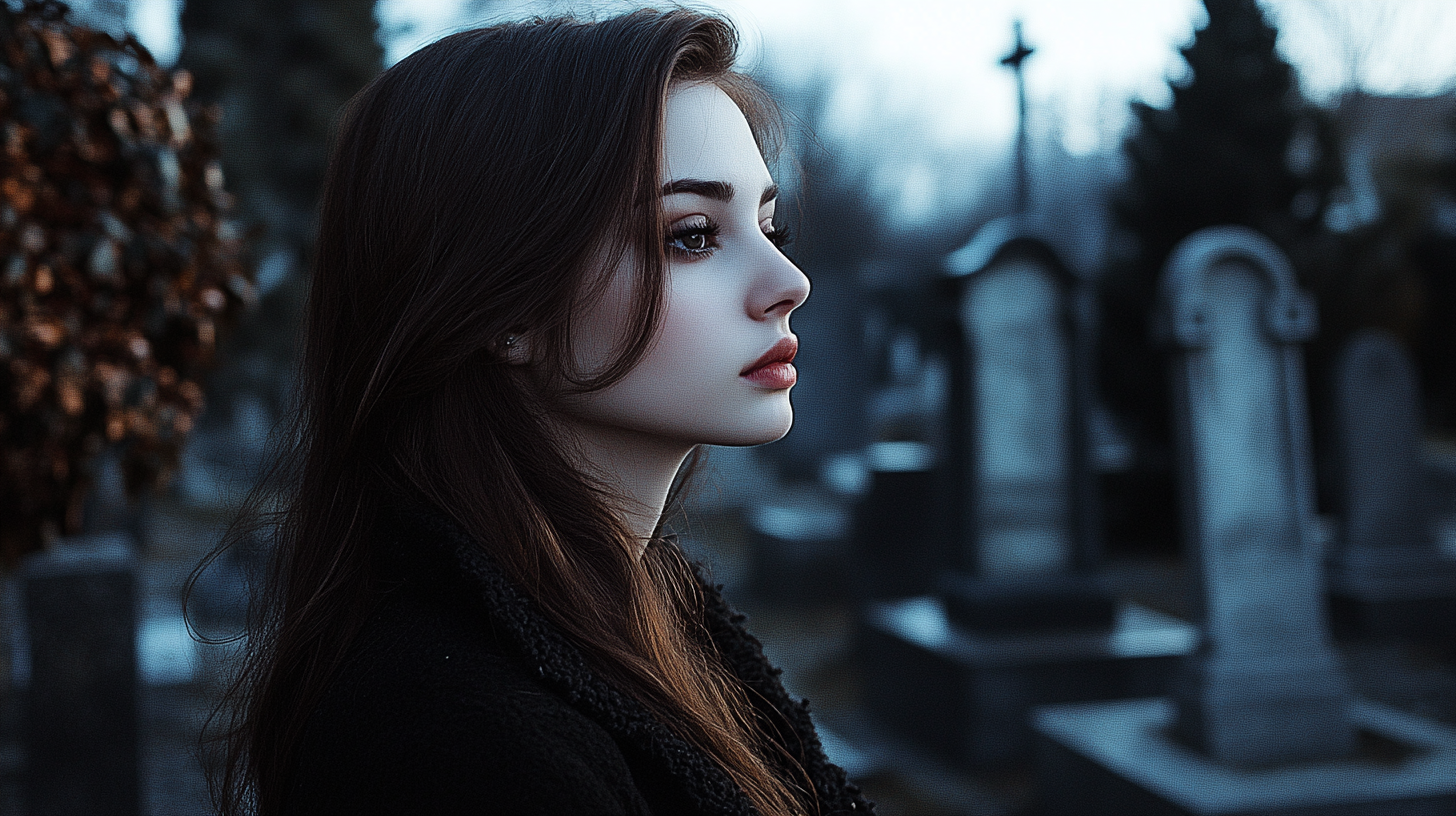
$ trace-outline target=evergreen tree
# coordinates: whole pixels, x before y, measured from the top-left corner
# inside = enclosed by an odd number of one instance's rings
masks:
[[[225,369],[213,378],[208,424],[226,421],[240,398],[265,405],[275,419],[286,403],[285,387],[301,319],[314,226],[314,214],[334,122],[344,103],[383,68],[383,50],[376,37],[374,0],[186,0],[180,19],[184,45],[178,62],[195,77],[195,96],[220,107],[219,137],[223,146],[223,171],[238,196],[239,211],[255,235],[261,303],[244,321],[225,350]],[[228,447],[246,446],[244,440],[230,439]]]
[[[1166,361],[1149,331],[1162,269],[1174,245],[1201,228],[1226,224],[1246,225],[1267,235],[1287,252],[1298,269],[1309,268],[1320,253],[1323,217],[1330,193],[1341,177],[1333,132],[1326,119],[1303,106],[1291,67],[1275,52],[1276,33],[1254,0],[1204,0],[1209,21],[1181,51],[1191,73],[1172,85],[1172,106],[1163,110],[1138,101],[1132,104],[1137,126],[1124,145],[1130,175],[1112,206],[1121,233],[1102,285],[1101,386],[1108,403],[1125,422],[1140,450],[1140,470],[1161,474],[1170,464]],[[1160,525],[1159,538],[1171,532]],[[1154,481],[1169,484],[1165,474]]]

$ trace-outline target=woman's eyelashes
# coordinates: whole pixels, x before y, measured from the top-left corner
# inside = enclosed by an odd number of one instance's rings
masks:
[[[697,216],[674,224],[670,230],[665,245],[672,255],[689,260],[706,258],[721,248],[720,238],[721,228],[717,222],[705,216]],[[787,228],[775,225],[770,221],[764,221],[759,228],[775,247],[782,249],[791,242],[791,236]]]
[[[710,256],[719,246],[720,227],[717,222],[704,216],[697,216],[674,224],[668,236],[667,247],[673,254],[690,260]]]
[[[792,243],[792,233],[787,227],[773,224],[771,221],[765,221],[761,228],[763,232],[775,246],[781,250]]]

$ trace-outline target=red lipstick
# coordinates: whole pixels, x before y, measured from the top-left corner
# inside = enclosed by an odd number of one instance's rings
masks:
[[[792,334],[782,338],[756,361],[743,370],[739,375],[760,387],[773,390],[785,389],[794,385],[797,380],[797,372],[792,363],[798,348],[797,338]]]

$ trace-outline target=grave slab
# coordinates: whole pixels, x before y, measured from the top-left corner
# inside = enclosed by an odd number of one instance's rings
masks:
[[[139,812],[138,671],[136,649],[136,561],[130,539],[120,534],[70,538],[28,558],[21,569],[21,583],[29,644],[25,722],[26,776],[24,792],[29,813],[126,814]]]
[[[936,595],[870,606],[863,635],[865,676],[874,715],[908,742],[975,768],[1029,759],[1032,742],[1024,717],[1039,702],[1107,698],[1135,687],[1154,694],[1165,690],[1173,653],[1134,654],[1119,650],[1129,622],[1097,575],[1101,550],[1087,423],[1090,401],[1090,304],[1088,283],[1070,270],[1031,220],[1016,216],[990,223],[963,249],[946,260],[954,284],[957,334],[947,464],[954,495],[942,504],[950,554],[935,580],[918,591]]]
[[[749,575],[745,589],[754,599],[791,606],[842,601],[850,593],[853,580],[850,574],[848,554],[851,548],[850,511],[840,502],[823,490],[802,490],[780,494],[773,499],[748,508],[747,521],[751,550]]]
[[[858,596],[870,599],[908,597],[928,591],[953,558],[947,551],[945,532],[936,512],[939,484],[933,448],[928,444],[910,441],[877,442],[867,447],[863,459],[870,486],[853,512]]]
[[[1141,814],[1197,814],[1201,816],[1346,816],[1448,814],[1456,810],[1456,729],[1357,698],[1350,704],[1350,716],[1363,748],[1347,758],[1258,769],[1239,768],[1217,763],[1171,736],[1176,716],[1176,703],[1165,697],[1043,707],[1035,711],[1031,721],[1037,737],[1041,813],[1134,816]]]
[[[1367,329],[1352,337],[1335,361],[1333,414],[1335,425],[1336,458],[1343,523],[1329,566],[1331,616],[1337,633],[1373,637],[1448,637],[1456,628],[1456,562],[1444,556],[1437,547],[1422,480],[1420,395],[1415,366],[1399,340],[1387,332]]]
[[[1164,693],[1178,661],[1193,650],[1197,635],[1192,625],[1136,604],[1119,604],[1112,627],[1032,633],[977,633],[953,624],[940,597],[923,596],[869,605],[866,611],[859,649],[868,665],[879,667],[866,675],[866,697],[876,725],[897,738],[917,745],[951,763],[978,768],[993,767],[1031,758],[1035,740],[1027,718],[1034,707],[1051,703]]]

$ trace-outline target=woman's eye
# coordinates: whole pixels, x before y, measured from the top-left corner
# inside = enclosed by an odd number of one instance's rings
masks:
[[[690,259],[696,259],[710,256],[718,247],[717,237],[720,229],[716,223],[707,219],[699,218],[675,226],[671,231],[666,243],[670,253]]]

